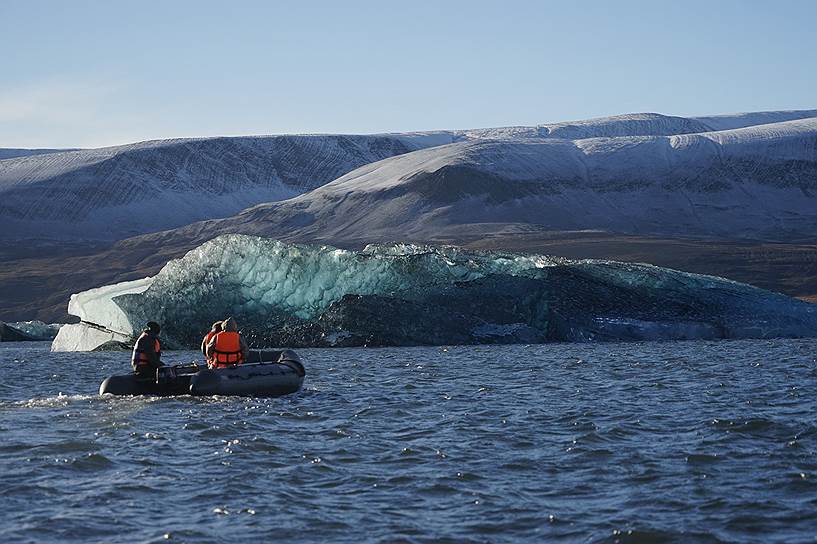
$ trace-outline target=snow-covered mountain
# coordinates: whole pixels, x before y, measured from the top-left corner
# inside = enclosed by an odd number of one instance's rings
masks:
[[[693,118],[704,124],[714,131],[730,130],[735,129],[794,120],[817,117],[817,110],[791,110],[787,111],[774,111],[748,112],[733,114],[726,114]]]
[[[546,124],[529,127],[509,127],[454,131],[452,141],[474,138],[483,139],[544,138],[579,139],[602,137],[639,136],[661,136],[725,130],[817,117],[817,110],[792,110],[743,113],[689,118],[651,113],[637,113],[575,121]]]
[[[603,144],[585,144],[607,149],[634,147],[637,137],[667,137],[817,117],[817,110],[782,112],[767,112],[696,118],[685,118],[646,113],[532,126],[363,136],[317,135],[187,139],[152,141],[108,148],[55,152],[51,150],[5,150],[11,152],[49,152],[42,154],[0,159],[0,241],[30,238],[81,240],[111,240],[183,226],[197,221],[227,217],[255,204],[284,200],[308,192],[365,165],[412,151],[455,144],[460,147],[438,150],[419,158],[433,162],[451,160],[460,165],[473,163],[476,171],[492,174],[477,157],[482,149],[489,154],[511,153],[502,162],[510,164],[509,156],[540,154],[538,170],[529,174],[541,181],[563,174],[575,177],[577,171],[561,170],[548,161],[576,161],[577,153],[597,156],[600,170],[620,171],[628,166],[614,161],[627,160],[626,153],[568,151],[580,147],[569,142],[597,138],[614,139]],[[410,162],[391,163],[388,169],[366,177],[377,185],[383,175],[415,176]],[[526,146],[546,141],[551,144],[521,151]],[[461,151],[469,158],[464,161],[452,157]],[[659,150],[657,158],[643,153],[640,160],[662,158]],[[503,143],[479,145],[487,140]]]
[[[69,149],[38,149],[16,148],[0,148],[0,160],[21,157],[39,155],[69,151]]]
[[[195,224],[175,232],[199,242],[219,234],[238,232],[296,240],[317,240],[341,243],[406,239],[416,241],[457,238],[458,234],[492,225],[531,225],[552,230],[599,230],[623,234],[689,236],[787,241],[793,238],[817,238],[817,117],[728,130],[657,136],[629,136],[579,139],[539,138],[473,139],[417,151],[363,166],[322,187],[289,200],[256,206],[228,219]]]
[[[0,237],[10,239],[26,237],[112,240],[183,225],[202,219],[231,215],[250,205],[292,197],[319,186],[361,165],[417,149],[435,139],[428,136],[286,136],[192,139],[153,141],[122,146],[21,157],[0,161]]]

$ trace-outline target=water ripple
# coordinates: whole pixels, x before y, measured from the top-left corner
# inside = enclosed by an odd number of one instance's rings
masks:
[[[1,344],[0,431],[0,486],[6,515],[0,526],[4,540],[26,542],[221,542],[235,540],[374,542],[780,542],[812,540],[817,520],[817,340],[762,341],[373,349],[304,350],[309,371],[303,392],[279,399],[207,398],[100,398],[94,393],[103,376],[128,368],[123,354],[50,354],[41,345]],[[193,353],[169,353],[169,361],[188,362]]]

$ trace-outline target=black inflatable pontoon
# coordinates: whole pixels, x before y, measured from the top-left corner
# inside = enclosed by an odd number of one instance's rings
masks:
[[[219,369],[209,369],[194,363],[157,368],[156,379],[151,380],[139,379],[135,373],[108,377],[100,384],[99,394],[126,395],[156,395],[160,396],[183,395],[226,395],[272,397],[279,396],[295,392],[301,388],[305,374],[304,366],[296,353],[290,350],[276,351],[263,351],[251,350],[246,362],[239,366]]]

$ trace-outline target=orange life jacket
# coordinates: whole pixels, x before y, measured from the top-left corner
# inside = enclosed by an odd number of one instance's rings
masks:
[[[144,331],[139,337],[135,343],[132,355],[132,365],[134,369],[150,365],[151,359],[149,356],[147,348],[149,346],[150,336]],[[161,350],[158,338],[153,337],[154,345],[154,351],[160,359]]]
[[[228,331],[222,331],[215,335],[215,343],[213,357],[213,362],[215,367],[220,368],[236,365],[243,363],[243,355],[241,349],[240,336],[238,332]]]

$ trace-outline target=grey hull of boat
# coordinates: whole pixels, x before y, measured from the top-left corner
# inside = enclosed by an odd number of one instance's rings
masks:
[[[305,375],[305,369],[298,355],[292,350],[275,351],[271,350],[252,350],[244,364],[229,368],[211,369],[196,364],[180,365],[158,369],[155,379],[143,379],[134,373],[108,377],[100,384],[99,394],[126,395],[147,395],[162,396],[185,395],[214,396],[212,395],[275,397],[297,392],[302,386]]]

